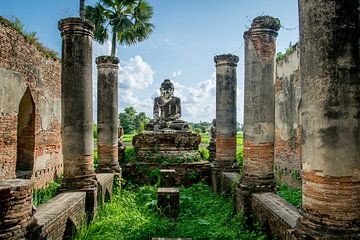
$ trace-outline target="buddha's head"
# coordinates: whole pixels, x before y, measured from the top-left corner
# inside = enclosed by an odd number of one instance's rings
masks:
[[[166,79],[162,82],[160,90],[161,94],[161,96],[168,100],[169,99],[173,97],[174,91],[174,86],[172,82],[168,79]]]

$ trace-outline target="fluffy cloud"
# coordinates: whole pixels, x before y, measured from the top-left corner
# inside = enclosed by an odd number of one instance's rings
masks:
[[[120,105],[128,106],[132,106],[138,111],[144,111],[148,112],[147,109],[151,110],[152,108],[152,103],[151,99],[143,100],[145,99],[139,99],[139,97],[134,95],[134,92],[130,89],[120,89],[120,94],[118,94],[122,97],[120,99],[121,103],[125,103]]]
[[[121,61],[119,75],[119,80],[121,88],[132,89],[142,89],[146,88],[152,84],[154,72],[149,64],[144,61],[141,56],[138,55],[128,61]]]
[[[173,77],[180,76],[182,74],[182,70],[178,70],[180,71],[174,72],[172,74]]]
[[[198,84],[196,88],[192,87],[188,87],[174,81],[175,91],[175,95],[181,99],[182,103],[182,111],[183,119],[187,121],[211,121],[212,118],[215,118],[215,89],[216,85],[215,74],[213,74],[211,78],[207,80],[203,81]]]

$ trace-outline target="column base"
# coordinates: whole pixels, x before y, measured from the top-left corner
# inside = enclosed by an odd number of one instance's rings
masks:
[[[112,173],[121,174],[121,169],[118,163],[116,164],[104,164],[98,165],[95,172],[98,173]]]
[[[300,215],[295,232],[295,235],[298,240],[318,240],[322,239],[333,240],[343,240],[360,239],[360,225],[359,223],[360,219],[357,220],[357,222],[344,222],[343,224],[339,224],[337,220],[331,219],[327,216],[307,211],[302,208],[299,208]],[[337,222],[336,226],[325,223],[327,222]]]
[[[237,200],[236,206],[237,210],[237,212],[243,212],[245,216],[250,217],[252,209],[251,208],[251,198],[253,193],[269,192],[273,192],[275,187],[274,175],[268,175],[270,176],[259,178],[261,177],[249,175],[243,174],[243,175],[238,185],[236,190]]]
[[[89,216],[89,221],[95,216],[97,209],[97,191],[98,185],[96,177],[96,176],[95,172],[94,174],[84,176],[69,178],[65,178],[64,177],[63,182],[58,191],[60,192],[75,191],[86,192],[85,209]]]
[[[275,184],[274,175],[270,174],[264,177],[254,176],[256,175],[250,175],[243,173],[243,175],[240,181],[240,183],[250,189],[252,193],[269,192],[273,192],[275,188]]]

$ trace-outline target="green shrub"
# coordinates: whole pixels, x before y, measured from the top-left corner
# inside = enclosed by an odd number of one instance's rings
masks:
[[[205,147],[200,147],[199,150],[200,154],[202,159],[207,160],[209,157],[209,150]]]
[[[128,162],[136,161],[135,149],[136,148],[127,146],[125,150],[125,161]]]
[[[278,188],[277,194],[291,204],[297,207],[298,207],[301,205],[302,201],[302,192],[301,188],[294,188],[290,187],[285,184],[278,184],[277,188]]]
[[[96,169],[98,165],[98,149],[96,148],[94,148],[94,154],[93,158],[94,164],[94,169]]]
[[[50,183],[44,188],[38,189],[33,191],[33,204],[37,207],[46,202],[55,196],[57,192],[57,190],[61,184],[62,180],[62,176],[60,176],[54,181]]]

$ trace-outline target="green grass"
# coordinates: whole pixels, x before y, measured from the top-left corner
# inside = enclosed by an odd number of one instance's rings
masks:
[[[246,229],[244,225],[244,218],[240,215],[233,215],[233,206],[230,201],[222,196],[216,194],[211,191],[210,187],[202,184],[198,184],[188,188],[182,189],[180,195],[181,213],[176,221],[161,216],[157,208],[156,193],[156,187],[145,186],[133,191],[124,190],[119,194],[114,195],[113,201],[100,210],[95,218],[89,226],[84,226],[80,233],[74,238],[78,240],[87,239],[102,239],[135,240],[150,239],[153,237],[192,237],[193,240],[208,239],[230,240],[247,239],[265,239],[261,232],[252,232]]]
[[[302,190],[299,188],[292,188],[284,184],[279,184],[277,194],[291,204],[297,207],[298,207],[301,205],[302,201]]]
[[[124,134],[124,137],[123,135],[122,139],[126,144],[126,142],[131,143],[132,142],[132,138],[137,134]]]
[[[57,190],[61,184],[62,180],[62,176],[60,177],[59,177],[54,181],[49,184],[44,188],[38,189],[33,191],[33,204],[37,207],[44,203],[48,201],[56,195],[57,191]]]

